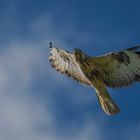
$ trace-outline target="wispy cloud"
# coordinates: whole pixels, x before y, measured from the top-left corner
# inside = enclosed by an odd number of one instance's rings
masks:
[[[45,32],[42,36],[43,38],[39,40],[31,41],[26,40],[25,38],[18,40],[15,39],[6,43],[6,47],[1,50],[0,57],[0,101],[0,114],[1,112],[0,121],[1,126],[0,129],[0,139],[10,140],[16,140],[23,139],[30,140],[34,139],[35,140],[39,139],[42,140],[47,139],[51,140],[66,139],[67,135],[60,135],[56,129],[58,124],[54,122],[56,122],[56,116],[54,116],[51,106],[53,101],[46,94],[47,103],[41,102],[41,100],[38,100],[36,94],[34,96],[34,88],[37,82],[39,84],[38,77],[45,77],[46,81],[47,90],[48,94],[54,87],[49,85],[52,78],[54,83],[54,81],[58,82],[58,86],[61,84],[67,86],[70,84],[65,82],[65,78],[60,76],[55,72],[51,70],[48,62],[48,56],[49,54],[47,46],[50,39],[49,36],[45,37]],[[54,40],[54,37],[58,42],[59,38],[55,37],[55,32],[51,24],[51,20],[47,18],[48,22],[47,26],[49,30],[47,32]],[[33,24],[33,30],[35,34],[39,33],[41,35],[43,31],[43,28],[41,34],[39,29],[37,28],[41,25],[42,29],[45,25],[40,24],[43,23],[41,18],[41,22],[39,19],[35,26]],[[78,133],[74,135],[74,129],[71,137],[70,135],[68,139],[77,139],[77,140],[81,139],[81,132],[83,133],[83,127]],[[86,132],[84,136],[84,133],[82,138],[87,137],[87,135],[92,132],[87,132],[91,127],[88,123],[83,126]],[[79,103],[79,99],[74,99],[70,96],[69,96],[74,103]],[[66,47],[65,43],[62,44]],[[40,94],[41,90],[37,93]],[[72,92],[75,90],[71,90]]]
[[[41,102],[41,100],[38,100],[36,94],[34,96],[34,89],[33,91],[35,80],[38,80],[38,76],[46,76],[46,79],[52,78],[55,80],[60,79],[56,76],[54,71],[48,71],[48,63],[46,63],[46,51],[44,54],[44,49],[40,49],[39,47],[35,46],[28,42],[24,41],[24,43],[20,42],[16,43],[12,43],[3,50],[0,55],[0,70],[1,68],[0,75],[1,79],[0,80],[0,121],[0,139],[10,140],[17,140],[21,139],[32,140],[32,139],[36,140],[40,139],[41,140],[49,139],[50,140],[59,140],[72,139],[79,140],[87,138],[91,138],[94,133],[94,137],[98,140],[99,135],[96,130],[98,129],[97,125],[93,126],[92,123],[95,121],[89,121],[83,124],[81,128],[75,124],[73,124],[71,132],[66,134],[60,134],[58,129],[57,131],[58,124],[56,123],[60,118],[56,119],[55,113],[52,111],[52,105],[54,101],[46,95],[47,103]],[[79,98],[75,96],[78,99],[74,99],[72,96],[68,96],[73,100],[72,104],[73,103],[89,102],[83,99],[79,102]],[[50,88],[54,88],[51,86],[47,80],[48,84],[47,91],[50,92]],[[66,86],[70,85],[68,83],[66,84],[65,80],[60,82]],[[80,92],[78,88],[75,92]]]
[[[93,140],[101,140],[109,137],[114,138],[116,129],[110,130],[107,118],[100,113],[93,107],[95,102],[97,105],[96,97],[92,95],[94,91],[92,89],[86,88],[59,74],[52,69],[50,67],[48,60],[49,50],[47,47],[49,41],[53,41],[56,47],[61,47],[70,50],[76,47],[77,44],[89,44],[93,41],[91,36],[87,34],[77,32],[73,24],[69,22],[64,23],[63,28],[60,28],[55,22],[55,15],[50,12],[37,17],[27,22],[26,29],[27,33],[18,37],[14,34],[10,35],[11,31],[17,31],[22,34],[22,30],[17,22],[12,20],[10,21],[5,20],[5,25],[1,26],[5,32],[8,26],[7,33],[12,37],[6,41],[5,46],[0,53],[0,118],[0,139],[11,140],[57,140]],[[132,126],[124,127],[117,133],[116,138],[119,136],[122,138],[130,140],[134,138],[136,140],[139,138],[138,131],[139,133],[139,125],[132,128],[130,127]],[[69,117],[66,121],[62,121],[64,113],[69,109],[68,117],[74,114],[70,114],[73,109],[76,117],[69,122]],[[86,114],[81,113],[81,110],[88,110],[88,107],[93,109],[94,114],[87,111]],[[99,42],[101,38],[96,37]],[[12,15],[14,15],[18,12],[13,12]],[[77,41],[73,42],[74,37]],[[130,131],[132,135],[128,136]],[[70,105],[69,106],[65,108],[66,105]]]

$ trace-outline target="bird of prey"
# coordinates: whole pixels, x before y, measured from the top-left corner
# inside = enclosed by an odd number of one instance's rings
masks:
[[[99,102],[104,112],[109,115],[113,115],[118,113],[120,109],[118,107],[109,94],[107,90],[107,87],[116,88],[127,86],[135,82],[136,81],[140,81],[140,51],[137,50],[140,48],[140,46],[137,46],[120,51],[116,52],[112,52],[102,56],[92,57],[89,56],[79,49],[75,49],[73,53],[71,53],[62,49],[53,47],[51,42],[50,44],[50,55],[49,59],[51,63],[52,64],[50,65],[58,71],[72,78],[85,85],[87,85],[95,89]]]

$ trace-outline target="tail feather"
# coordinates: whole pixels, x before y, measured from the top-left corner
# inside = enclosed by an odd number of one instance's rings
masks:
[[[119,109],[112,99],[110,98],[112,97],[106,98],[105,98],[97,94],[98,95],[98,99],[102,108],[106,114],[107,113],[109,115],[113,115],[117,114],[120,110]]]

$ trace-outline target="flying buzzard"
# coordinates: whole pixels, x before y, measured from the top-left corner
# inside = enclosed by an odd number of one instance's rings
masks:
[[[136,81],[140,81],[140,51],[137,50],[140,48],[140,46],[135,46],[137,47],[130,48],[114,53],[110,53],[102,56],[96,57],[91,57],[86,54],[79,49],[75,49],[73,53],[71,53],[62,49],[52,47],[52,43],[50,43],[50,52],[51,54],[49,58],[52,67],[53,67],[58,71],[70,77],[71,77],[81,83],[89,86],[94,88],[97,94],[96,94],[100,103],[101,106],[105,113],[109,115],[111,115],[115,114],[119,112],[119,109],[110,96],[108,92],[106,87],[116,88],[130,85]]]

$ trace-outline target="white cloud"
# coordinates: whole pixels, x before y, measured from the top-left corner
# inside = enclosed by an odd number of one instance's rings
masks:
[[[23,89],[29,88],[30,84],[33,82],[35,73],[38,69],[43,71],[43,69],[39,67],[43,65],[45,61],[43,53],[41,53],[39,49],[34,48],[31,46],[26,46],[17,44],[21,46],[17,47],[17,45],[12,45],[2,51],[0,55],[0,71],[1,69],[0,76],[0,89],[1,93],[4,92],[9,92],[7,91],[13,92],[14,90]]]
[[[91,118],[92,116],[88,116],[80,127],[73,123],[71,130],[73,132],[63,133],[60,134],[57,125],[57,121],[60,121],[52,110],[53,102],[50,98],[46,99],[46,104],[39,99],[38,99],[33,90],[34,86],[34,82],[38,80],[39,77],[46,77],[46,86],[51,82],[55,82],[57,83],[53,88],[55,89],[50,89],[48,85],[48,92],[58,89],[59,86],[62,85],[70,90],[66,90],[70,93],[75,93],[75,96],[68,96],[73,104],[77,105],[86,104],[90,102],[93,102],[96,97],[92,97],[92,93],[87,94],[82,92],[93,92],[93,90],[87,90],[78,85],[73,89],[75,83],[69,88],[69,86],[72,82],[62,76],[50,69],[48,61],[48,50],[47,46],[49,41],[53,41],[60,46],[60,45],[68,50],[71,47],[63,41],[65,34],[73,33],[65,28],[59,35],[59,32],[52,22],[51,16],[47,14],[31,22],[29,26],[29,31],[31,31],[34,35],[31,42],[24,39],[24,38],[18,41],[16,39],[11,42],[8,42],[6,48],[1,51],[0,56],[0,139],[9,140],[61,140],[93,140],[102,140],[107,133],[102,131],[105,129],[104,122],[106,123],[106,120],[102,119],[103,125],[101,121],[100,124],[96,119],[98,118]],[[122,132],[118,134],[123,136],[129,140],[133,138],[137,140],[138,136],[135,133],[135,128],[139,132],[139,127],[134,127],[133,132],[130,126],[125,132],[125,128],[122,128]],[[85,35],[83,38],[86,43],[90,42],[91,38]],[[128,136],[128,134],[130,131],[134,135]],[[45,97],[47,98],[47,94]],[[66,126],[66,128],[70,126]]]
[[[59,78],[59,74],[53,71],[49,71],[48,66],[48,55],[47,57],[48,49],[43,47],[41,43],[39,47],[34,45],[34,43],[26,42],[27,41],[21,42],[20,41],[15,43],[11,42],[0,54],[0,113],[0,139],[10,140],[46,140],[44,139],[52,140],[65,140],[67,136],[62,134],[60,135],[56,129],[57,124],[55,124],[56,121],[54,117],[53,111],[51,111],[51,103],[50,99],[47,99],[47,105],[39,101],[36,96],[33,96],[32,89],[34,86],[34,80],[38,80],[38,76],[45,76],[54,80],[58,80],[59,84],[64,84],[64,85],[68,86],[69,83],[66,83],[63,77]],[[69,139],[81,140],[79,139],[88,137],[93,133],[89,130],[92,128],[88,123],[81,127],[79,132],[72,134]],[[75,99],[74,100],[70,97],[76,104],[85,100],[79,101]],[[73,126],[74,130],[77,126]],[[48,92],[50,92],[49,87],[48,88]],[[59,82],[60,78],[62,83]],[[96,132],[96,127],[94,129]],[[49,80],[45,82],[49,82]],[[82,132],[82,137],[81,135]]]
[[[39,123],[44,123],[44,117],[48,117],[50,116],[46,113],[46,109],[43,106],[38,104],[37,102],[33,102],[28,99],[24,100],[18,99],[11,97],[9,99],[8,95],[7,97],[2,96],[1,98],[1,102],[0,113],[1,113],[0,118],[0,139],[10,140],[9,139],[15,140],[13,139],[17,140],[28,139],[26,140],[32,139],[36,139],[37,134],[38,135],[34,129],[36,128]],[[49,118],[48,119],[49,121]]]

